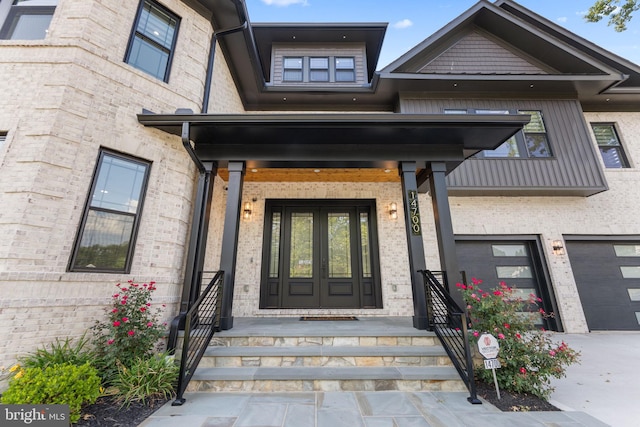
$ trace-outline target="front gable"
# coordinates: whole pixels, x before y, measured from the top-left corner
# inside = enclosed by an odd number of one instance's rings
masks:
[[[420,73],[425,74],[498,74],[529,75],[556,74],[556,71],[540,63],[521,51],[475,26],[471,26],[468,32],[463,35],[460,39],[416,71]]]

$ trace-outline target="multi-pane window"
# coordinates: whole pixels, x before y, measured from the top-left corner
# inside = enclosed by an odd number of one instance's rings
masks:
[[[617,133],[614,124],[610,123],[592,123],[592,127],[604,164],[606,168],[628,168],[629,164]]]
[[[101,151],[90,191],[90,195],[86,205],[69,266],[70,271],[129,272],[133,253],[133,249],[149,173],[150,163],[118,154]]]
[[[353,57],[336,57],[335,60],[335,82],[355,82],[355,61]]]
[[[0,39],[25,40],[36,40],[45,38],[58,1],[56,0],[7,0],[0,2]]]
[[[485,158],[544,158],[552,156],[546,129],[541,111],[533,110],[523,110],[513,111],[506,109],[444,109],[445,114],[524,114],[532,116],[530,122],[524,126],[522,131],[517,133],[494,150],[485,150],[479,153],[476,157]]]
[[[163,81],[168,81],[171,62],[175,47],[180,19],[170,11],[154,1],[150,0],[143,0],[140,5],[125,58],[125,62]]]
[[[355,57],[336,57],[332,56],[324,57],[294,56],[296,57],[284,57],[282,68],[282,82],[286,83],[290,82],[295,83],[347,83],[356,81],[355,64]]]
[[[284,57],[283,81],[292,82],[303,82],[303,57]]]
[[[309,60],[309,81],[314,82],[329,82],[329,57],[310,57]]]

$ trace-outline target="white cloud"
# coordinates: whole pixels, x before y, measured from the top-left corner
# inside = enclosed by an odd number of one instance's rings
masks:
[[[262,0],[262,2],[269,6],[284,7],[286,7],[292,5],[299,4],[305,6],[309,5],[307,0]]]
[[[413,24],[414,23],[410,20],[408,19],[404,19],[400,21],[399,21],[394,24],[393,25],[394,28],[399,29],[404,29],[412,26]]]
[[[557,21],[561,23],[565,23],[569,20],[568,19],[567,17],[560,17],[556,19],[558,20]]]

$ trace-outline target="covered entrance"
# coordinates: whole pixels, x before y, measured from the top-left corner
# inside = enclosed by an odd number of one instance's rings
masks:
[[[266,213],[263,252],[260,308],[378,308],[382,307],[374,201],[364,200],[269,200],[266,204]]]
[[[194,211],[181,308],[185,312],[198,299],[206,245],[213,179],[220,169],[227,169],[226,201],[219,270],[224,272],[220,321],[222,330],[233,328],[232,312],[243,185],[246,168],[342,168],[385,168],[398,170],[402,187],[402,198],[411,282],[415,328],[424,329],[428,327],[427,307],[421,270],[426,270],[421,220],[417,194],[429,191],[433,208],[441,264],[429,268],[448,272],[446,286],[452,289],[459,278],[445,176],[467,158],[481,150],[495,148],[514,134],[529,120],[529,116],[520,115],[412,114],[383,113],[269,114],[195,114],[182,110],[176,114],[139,114],[140,123],[178,136],[200,172]],[[287,307],[314,306],[376,307],[382,304],[377,290],[373,238],[368,238],[371,278],[366,277],[361,222],[361,214],[367,213],[372,228],[373,210],[326,205],[315,211],[306,207],[281,211],[280,243],[289,241],[273,253],[274,270],[267,270],[280,276],[273,287],[263,288],[279,292],[273,302],[261,297],[261,304]],[[308,256],[297,246],[299,237],[294,227],[306,228],[314,239],[314,256]],[[327,238],[331,224],[337,229],[349,230],[348,247],[335,246],[339,240]],[[334,263],[334,277],[330,277],[329,257],[331,250],[351,258],[350,262]]]

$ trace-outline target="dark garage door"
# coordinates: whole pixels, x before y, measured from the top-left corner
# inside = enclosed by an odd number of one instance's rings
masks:
[[[460,269],[465,272],[468,281],[475,277],[482,280],[484,288],[491,289],[497,287],[499,283],[503,281],[508,285],[515,288],[518,296],[526,300],[531,293],[543,300],[541,306],[548,312],[553,312],[553,297],[548,289],[546,277],[543,270],[536,240],[465,240],[460,236],[456,241],[456,249],[458,256]],[[539,326],[552,330],[559,330],[558,318],[544,319],[540,316],[537,322]],[[537,311],[536,307],[530,308]]]
[[[567,241],[566,246],[589,329],[594,330],[640,330],[640,242]]]

